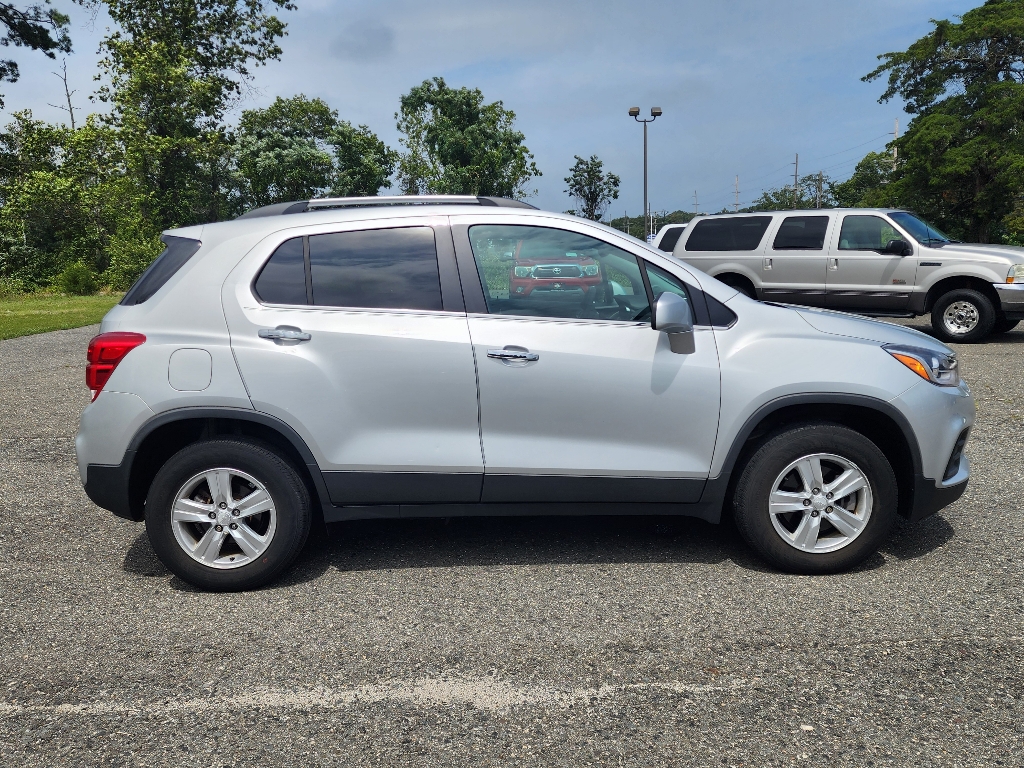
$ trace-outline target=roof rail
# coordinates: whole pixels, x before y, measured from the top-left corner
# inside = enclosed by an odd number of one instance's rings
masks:
[[[238,216],[239,219],[289,214],[340,208],[424,205],[472,205],[536,209],[535,207],[524,202],[500,197],[460,195],[402,195],[396,196],[341,197],[315,199],[304,201],[278,203],[253,209]]]

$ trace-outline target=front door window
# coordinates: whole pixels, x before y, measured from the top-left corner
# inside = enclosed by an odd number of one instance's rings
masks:
[[[649,316],[647,296],[636,257],[626,251],[594,238],[569,231],[542,227],[510,225],[478,225],[470,228],[469,235],[485,296],[485,300],[489,314],[540,317],[630,321]]]

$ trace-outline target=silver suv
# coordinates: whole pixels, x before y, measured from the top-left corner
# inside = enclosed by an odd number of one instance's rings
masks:
[[[837,209],[715,215],[695,218],[672,249],[675,257],[693,265],[751,297],[877,316],[908,317],[930,314],[935,333],[944,341],[973,342],[1013,329],[1024,316],[1024,248],[962,243],[948,239],[939,230],[907,211],[884,209]]]
[[[92,501],[126,519],[144,520],[156,554],[180,578],[209,590],[249,589],[276,578],[298,555],[313,523],[389,517],[531,514],[689,514],[713,522],[730,513],[749,544],[775,566],[796,572],[820,573],[849,568],[877,551],[897,514],[917,521],[960,497],[970,473],[963,449],[976,411],[952,350],[914,330],[831,312],[763,304],[607,226],[505,200],[469,196],[307,200],[253,211],[237,220],[167,232],[165,251],[107,316],[89,348],[86,378],[94,399],[82,414],[76,447],[81,478]],[[526,263],[556,263],[560,271],[521,268]]]

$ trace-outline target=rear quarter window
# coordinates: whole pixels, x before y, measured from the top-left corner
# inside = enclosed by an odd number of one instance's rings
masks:
[[[120,305],[135,305],[143,303],[153,296],[201,248],[201,241],[181,237],[165,236],[161,238],[166,248],[130,288],[121,301]]]
[[[685,251],[752,251],[758,249],[772,219],[772,216],[749,216],[705,219],[692,226],[692,231],[685,244]]]

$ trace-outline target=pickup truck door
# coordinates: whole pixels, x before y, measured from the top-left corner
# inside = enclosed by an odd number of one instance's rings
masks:
[[[912,255],[902,256],[883,252],[889,240],[900,239],[913,243],[891,221],[877,214],[843,214],[828,255],[827,279],[827,306],[831,308],[885,312],[906,311],[916,278],[917,259]]]
[[[825,245],[832,217],[824,212],[813,215],[793,215],[782,217],[777,229],[773,234],[771,244],[766,250],[762,261],[761,272],[764,299],[813,306],[826,306],[826,256]]]

